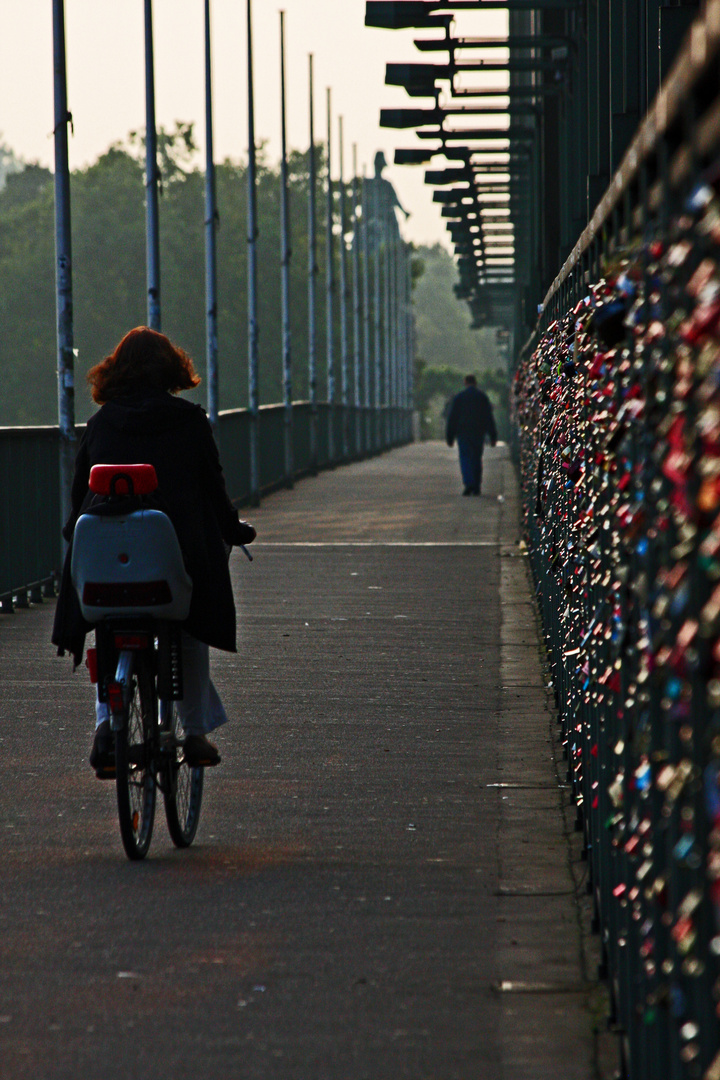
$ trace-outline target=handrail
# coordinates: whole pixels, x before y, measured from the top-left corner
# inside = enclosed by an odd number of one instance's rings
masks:
[[[8,612],[54,594],[54,582],[62,562],[59,491],[59,428],[53,425],[0,427],[0,612]],[[411,412],[397,407],[385,406],[375,409],[319,403],[314,412],[309,401],[293,402],[294,467],[292,477],[286,474],[283,433],[285,407],[281,404],[264,405],[259,408],[260,488],[263,493],[288,485],[304,474],[383,451],[411,440]],[[220,411],[218,433],[228,492],[237,506],[251,502],[250,453],[250,414],[246,408]],[[312,425],[317,424],[318,446],[313,452]],[[75,425],[79,434],[83,425]]]

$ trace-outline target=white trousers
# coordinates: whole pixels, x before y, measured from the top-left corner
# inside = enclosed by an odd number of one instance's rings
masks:
[[[183,631],[182,636],[182,653],[184,697],[175,703],[178,715],[186,734],[206,734],[227,722],[228,718],[218,694],[210,678],[209,661],[209,647]],[[107,704],[96,699],[96,726],[110,718],[110,711]]]

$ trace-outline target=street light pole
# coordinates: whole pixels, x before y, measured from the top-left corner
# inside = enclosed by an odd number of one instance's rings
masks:
[[[213,138],[211,45],[210,0],[205,0],[205,94],[206,140],[205,206],[206,306],[206,344],[208,416],[217,440],[219,403],[218,374],[217,293],[217,268],[216,245],[217,216]]]
[[[155,110],[153,33],[152,20],[152,0],[145,0],[144,10],[145,16],[145,71],[146,93],[146,266],[148,326],[158,332],[161,328],[159,228],[157,145]]]
[[[391,356],[391,267],[392,267],[390,225],[390,210],[387,199],[383,197],[381,210],[382,215],[383,255],[384,272],[383,291],[384,315],[384,377],[383,394],[385,409],[384,418],[384,444],[386,448],[389,444],[391,432],[390,428],[391,416],[390,410]]]
[[[374,271],[374,314],[375,376],[375,446],[379,451],[382,447],[382,428],[381,415],[382,393],[382,340],[381,271],[381,232],[380,207],[381,194],[378,188],[380,183],[376,177],[372,182],[372,214],[371,218]]]
[[[284,460],[285,482],[287,487],[293,487],[293,445],[291,336],[290,321],[290,261],[291,257],[289,196],[286,132],[286,100],[285,77],[284,11],[280,11],[281,89],[281,142],[282,146],[281,169],[281,312],[282,334],[283,388],[284,420]]]
[[[339,153],[340,165],[339,170],[340,238],[340,322],[341,344],[341,407],[342,429],[342,456],[345,460],[348,455],[348,393],[349,389],[348,366],[349,355],[348,342],[348,302],[346,228],[346,216],[344,174],[344,157],[343,120],[342,115],[339,119]]]
[[[352,232],[352,289],[353,311],[353,363],[354,385],[353,399],[355,412],[355,456],[361,456],[361,363],[360,359],[361,345],[361,327],[362,317],[360,283],[360,238],[358,232],[358,220],[357,145],[353,143],[352,212],[351,218]]]
[[[334,291],[333,244],[333,191],[331,161],[331,90],[327,87],[327,178],[326,221],[326,353],[327,375],[328,425],[328,459],[331,464],[334,460],[335,455],[334,436],[334,404],[335,392],[333,322]]]
[[[67,106],[64,0],[53,0],[53,46],[54,78],[55,222],[57,353],[60,495],[60,514],[62,524],[69,518],[71,507],[71,490],[74,471],[75,445],[73,313],[70,187],[67,128],[72,119]]]
[[[369,453],[372,447],[371,398],[372,330],[370,280],[370,194],[369,185],[363,167],[362,186],[362,232],[363,254],[363,316],[364,332],[363,336],[364,402],[366,411],[365,420],[365,451]]]
[[[247,66],[248,88],[248,206],[247,229],[248,255],[248,393],[250,472],[250,495],[251,505],[257,506],[260,502],[258,422],[259,418],[258,391],[258,341],[259,337],[257,291],[257,200],[253,73],[251,0],[247,0],[247,45],[248,59]]]
[[[313,474],[317,471],[318,459],[317,391],[317,361],[316,312],[318,267],[317,261],[316,208],[316,174],[314,121],[313,54],[309,54],[309,118],[310,132],[308,194],[308,391],[310,410],[310,469]]]

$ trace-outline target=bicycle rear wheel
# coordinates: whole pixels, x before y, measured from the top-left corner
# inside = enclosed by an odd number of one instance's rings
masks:
[[[149,660],[141,651],[134,655],[131,679],[132,690],[124,726],[115,732],[117,801],[121,836],[126,855],[132,860],[142,860],[149,849],[152,836],[156,801],[156,782],[154,756],[157,725],[155,687]]]
[[[182,744],[185,734],[183,727],[172,702],[162,702],[162,722],[163,738],[168,738],[169,746],[163,787],[165,809],[169,833],[176,847],[185,848],[191,845],[197,830],[201,811],[204,777],[204,768],[193,768],[186,764],[183,757]]]

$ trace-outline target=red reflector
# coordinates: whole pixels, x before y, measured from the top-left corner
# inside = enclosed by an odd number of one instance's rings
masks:
[[[148,644],[148,636],[144,634],[114,634],[114,644],[117,649],[126,649],[130,650],[147,648]]]
[[[89,488],[94,494],[109,495],[113,491],[118,495],[126,495],[130,493],[127,477],[131,481],[133,494],[138,495],[148,494],[157,489],[158,484],[154,466],[147,464],[111,465],[99,464],[92,467],[89,480]]]
[[[90,680],[92,684],[96,684],[98,680],[97,669],[97,650],[94,648],[88,648],[86,656],[86,666],[89,670]]]
[[[85,583],[83,591],[83,603],[89,607],[121,608],[126,607],[157,606],[172,603],[172,593],[166,580],[152,582],[118,583]]]
[[[129,555],[126,553],[121,553],[117,556],[121,564],[129,564]]]
[[[107,700],[111,710],[114,713],[122,711],[123,705],[122,686],[118,683],[114,681],[107,684]]]

